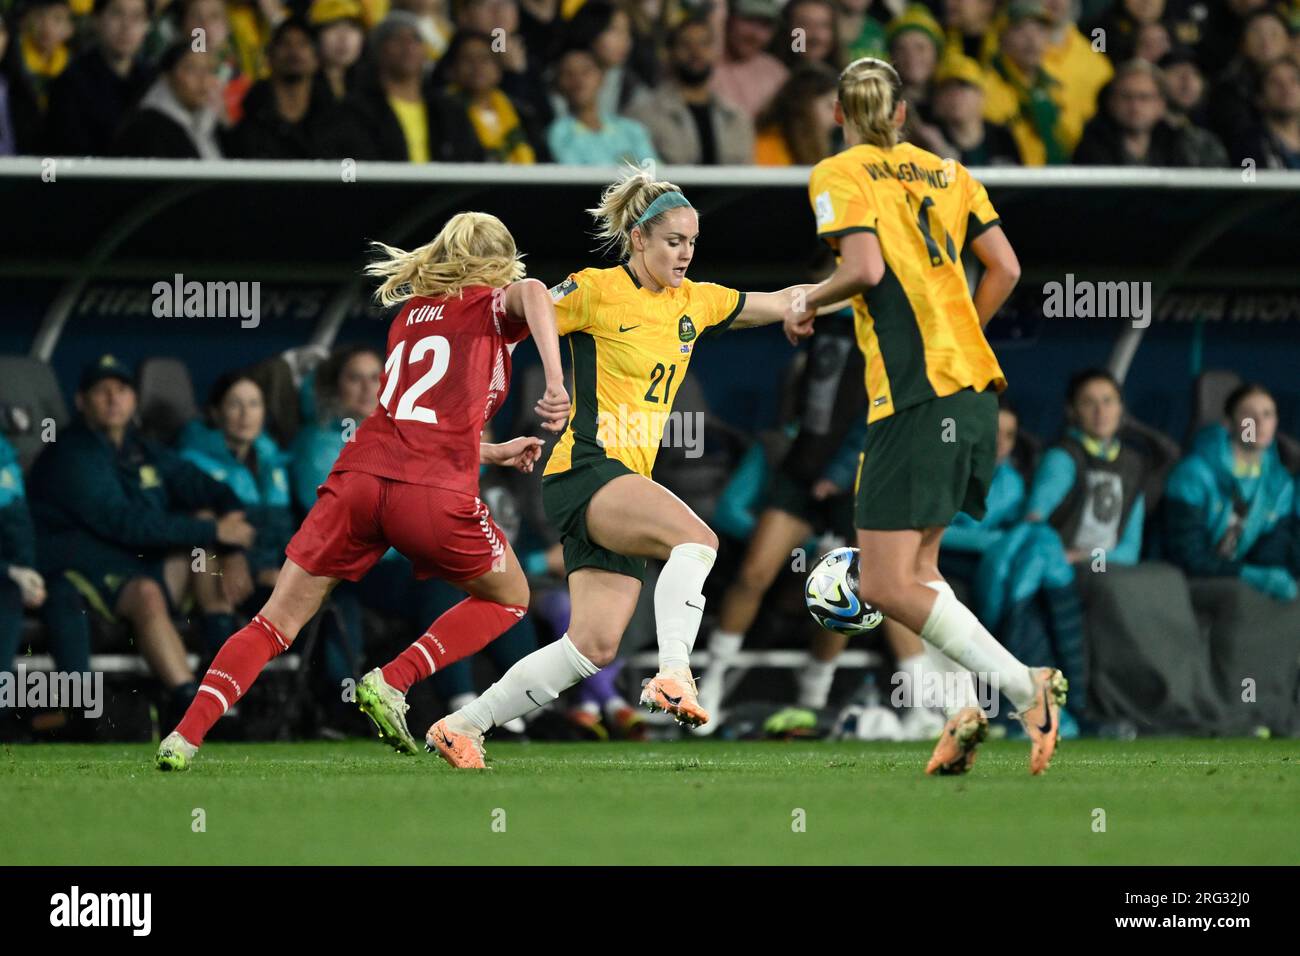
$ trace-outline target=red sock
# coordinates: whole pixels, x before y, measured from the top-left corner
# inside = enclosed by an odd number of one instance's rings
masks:
[[[198,746],[219,718],[247,692],[260,672],[270,660],[288,648],[289,644],[274,625],[258,614],[243,628],[228,638],[214,659],[203,679],[194,700],[176,729],[189,743]]]
[[[469,596],[440,616],[419,639],[382,669],[382,676],[389,685],[404,693],[414,684],[429,677],[437,670],[476,653],[519,621],[526,612],[526,607],[505,605]]]

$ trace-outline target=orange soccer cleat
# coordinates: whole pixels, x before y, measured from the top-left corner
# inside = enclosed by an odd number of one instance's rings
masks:
[[[958,775],[966,773],[972,768],[976,758],[976,748],[986,737],[989,727],[987,718],[978,707],[965,707],[947,721],[925,770],[926,775]]]
[[[426,734],[426,751],[435,752],[454,768],[461,769],[486,769],[483,736],[471,728],[460,730],[453,729],[449,724],[450,718],[443,718],[433,725]]]
[[[1068,683],[1061,671],[1050,668],[1037,668],[1033,672],[1035,690],[1034,703],[1023,711],[1013,715],[1019,720],[1031,743],[1030,764],[1030,774],[1037,775],[1048,769],[1058,742],[1060,723],[1060,710],[1065,705]]]
[[[645,681],[639,702],[653,712],[662,710],[672,714],[680,724],[695,727],[708,723],[709,714],[699,705],[695,681],[688,668],[669,672],[661,672]]]

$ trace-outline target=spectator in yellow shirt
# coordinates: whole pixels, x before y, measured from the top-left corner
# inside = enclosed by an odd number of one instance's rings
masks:
[[[1044,68],[1043,61],[1049,37],[1050,22],[1042,3],[1037,0],[1012,0],[1008,7],[1006,21],[1001,33],[999,50],[986,69],[985,119],[1008,127],[1015,139],[1025,165],[1066,164],[1082,133],[1082,116],[1066,97],[1064,85]]]
[[[1061,83],[1063,97],[1068,101],[1071,112],[1079,116],[1081,124],[1096,114],[1099,92],[1112,78],[1114,71],[1110,61],[1104,53],[1094,47],[1094,42],[1081,33],[1071,15],[1072,0],[1043,0],[1043,6],[1048,18],[1049,34],[1043,61],[1043,68]]]

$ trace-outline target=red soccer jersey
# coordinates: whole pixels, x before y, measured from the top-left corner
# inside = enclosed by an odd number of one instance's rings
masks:
[[[529,334],[526,323],[509,318],[488,286],[467,286],[462,297],[431,298],[416,297],[406,302],[390,327],[378,407],[362,424],[336,460],[333,472],[358,471],[405,482],[477,495],[479,490],[479,448],[482,430],[508,394],[512,346]]]

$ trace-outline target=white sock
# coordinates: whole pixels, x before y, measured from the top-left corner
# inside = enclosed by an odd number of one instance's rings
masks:
[[[703,544],[686,543],[674,547],[658,578],[654,595],[654,602],[659,652],[659,671],[687,669],[702,617],[704,602],[702,587],[716,559],[716,550]]]
[[[567,688],[596,673],[599,669],[578,650],[566,633],[562,638],[537,650],[518,661],[480,697],[459,710],[457,714],[482,733],[555,700]]]
[[[709,638],[708,649],[711,654],[711,659],[715,661],[721,659],[729,660],[735,657],[741,650],[743,645],[744,635],[740,633],[715,630]]]
[[[942,708],[946,716],[950,718],[963,709],[969,707],[980,707],[979,700],[973,674],[929,643],[925,643],[926,671],[943,674],[944,700]],[[941,593],[946,593],[955,597],[953,590],[946,580],[937,580],[924,583],[929,587]]]
[[[448,708],[450,712],[454,712],[463,708],[475,699],[476,695],[471,692],[469,693],[459,694],[451,698],[448,702]]]
[[[831,689],[837,664],[836,660],[824,661],[810,658],[799,677],[799,692],[798,703],[800,707],[811,709],[819,709],[826,706]]]
[[[1022,664],[987,631],[971,611],[956,599],[950,588],[943,589],[935,587],[937,598],[921,633],[921,637],[965,670],[997,676],[999,687],[1017,709],[1025,709],[1033,700],[1033,682],[1029,668]]]

